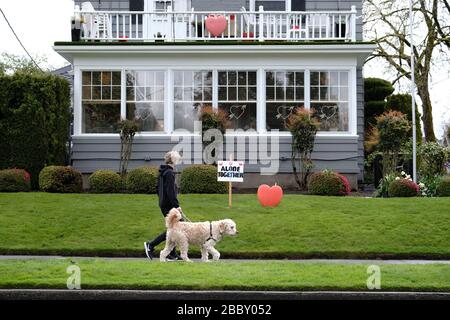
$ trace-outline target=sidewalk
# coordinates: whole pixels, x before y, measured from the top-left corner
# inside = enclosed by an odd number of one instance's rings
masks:
[[[450,260],[380,260],[350,259],[295,259],[291,260],[283,259],[220,259],[220,261],[235,262],[262,261],[283,261],[295,263],[319,263],[342,264],[385,264],[402,265],[400,264],[411,265],[436,264],[450,264]],[[145,257],[141,258],[127,257],[84,257],[70,256],[72,257],[64,256],[45,256],[23,255],[0,255],[0,260],[13,259],[19,259],[23,260],[30,259],[66,259],[70,258],[77,259],[88,259],[111,260],[147,261],[150,263],[154,263],[159,262],[159,257],[156,257],[151,261]],[[193,258],[192,261],[201,263],[201,260]],[[177,263],[181,263],[184,261],[180,261]]]

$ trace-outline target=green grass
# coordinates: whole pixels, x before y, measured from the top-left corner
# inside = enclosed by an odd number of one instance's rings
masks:
[[[384,257],[409,258],[413,257],[450,258],[450,198],[426,198],[388,199],[286,195],[278,208],[262,208],[254,195],[235,195],[232,209],[227,208],[227,195],[180,195],[180,203],[191,220],[199,221],[231,218],[236,221],[240,233],[238,237],[225,239],[216,246],[224,257],[271,257],[275,258],[294,257],[354,257],[363,258]],[[164,230],[163,220],[154,195],[136,195],[122,194],[104,195],[88,194],[0,193],[0,254],[54,254],[77,255],[143,255],[143,241],[155,236]],[[198,253],[198,248],[193,247],[190,253]]]
[[[204,290],[208,289],[223,290],[353,290],[363,291],[367,289],[367,280],[370,275],[367,271],[368,265],[301,263],[289,261],[234,262],[202,263],[164,263],[130,260],[132,261],[101,259],[76,259],[75,263],[81,268],[81,289],[153,289]],[[0,288],[66,288],[67,274],[67,267],[71,265],[70,259],[32,260],[0,260]],[[381,291],[450,291],[450,265],[434,264],[432,265],[381,265]]]

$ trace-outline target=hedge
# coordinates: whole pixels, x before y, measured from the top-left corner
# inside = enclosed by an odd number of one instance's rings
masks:
[[[16,167],[23,168],[31,174],[31,185],[33,189],[38,189],[38,175],[42,168],[49,164],[65,164],[67,160],[67,143],[69,135],[70,115],[70,90],[68,81],[58,76],[47,74],[26,74],[18,72],[13,75],[0,75],[0,169]]]
[[[418,195],[419,189],[418,185],[412,181],[408,179],[401,179],[395,180],[391,182],[388,189],[388,193],[389,197],[414,197]]]
[[[364,81],[364,103],[365,101],[364,112],[365,128],[370,128],[370,126],[376,124],[375,117],[381,114],[385,111],[386,105],[385,99],[394,92],[394,88],[390,82],[383,79],[377,78],[365,78]]]
[[[144,167],[139,167],[132,170],[127,174],[126,179],[126,188],[128,192],[133,193],[139,193],[152,194],[156,193],[157,180],[158,174],[158,170],[156,167],[152,167],[142,166]]]
[[[442,178],[437,187],[436,192],[437,195],[443,197],[450,197],[450,176],[448,175]]]
[[[351,190],[348,180],[344,176],[328,170],[323,170],[325,171],[313,173],[308,180],[308,193],[315,195],[340,196],[344,196],[349,194]]]
[[[78,193],[82,192],[82,177],[81,173],[71,167],[59,166],[50,166],[43,168],[39,175],[39,185],[41,190],[46,192],[63,193]]]
[[[223,182],[217,182],[217,167],[212,165],[193,165],[186,168],[182,171],[180,181],[180,188],[182,193],[204,193],[208,194],[219,193],[226,193],[227,189],[227,184]]]
[[[3,170],[0,170],[0,192],[21,192],[30,190],[30,176],[28,172],[22,169],[7,169]]]
[[[94,193],[117,193],[121,191],[122,183],[121,178],[119,174],[111,170],[97,170],[89,177],[89,181],[90,191]]]

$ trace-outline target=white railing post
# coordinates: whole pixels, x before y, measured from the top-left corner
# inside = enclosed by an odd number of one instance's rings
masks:
[[[259,17],[258,21],[259,25],[259,41],[262,42],[264,41],[264,13],[263,15],[264,10],[263,6],[259,6],[259,14],[258,12]]]
[[[172,6],[168,6],[167,9],[167,21],[169,25],[167,37],[167,41],[171,42],[172,40],[173,42],[174,32],[174,17],[173,13]]]
[[[350,21],[351,37],[351,41],[354,42],[356,41],[356,15],[357,13],[356,6],[352,5],[354,6],[351,6],[351,17]]]

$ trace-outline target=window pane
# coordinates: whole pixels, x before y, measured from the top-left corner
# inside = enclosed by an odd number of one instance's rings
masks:
[[[311,72],[310,75],[310,83],[312,86],[316,86],[319,85],[319,72]]]
[[[320,100],[329,100],[329,87],[321,87],[319,88],[320,92]]]
[[[174,129],[185,129],[190,132],[194,132],[194,121],[198,121],[200,116],[200,112],[202,107],[208,104],[194,103],[176,103],[174,106]]]
[[[247,73],[245,72],[238,72],[238,85],[240,85],[241,87],[241,85],[245,86],[247,83]]]
[[[339,87],[334,86],[330,88],[330,100],[333,101],[338,101],[339,99]]]
[[[348,72],[340,72],[340,85],[343,86],[347,86],[348,84]]]
[[[286,100],[291,101],[293,101],[295,99],[294,96],[294,87],[286,87]]]
[[[330,72],[330,85],[335,86],[337,86],[339,83],[339,73],[337,72]]]
[[[120,119],[120,102],[113,103],[93,102],[83,102],[82,108],[83,110],[83,133],[118,133],[118,123]]]
[[[121,87],[119,86],[113,86],[112,89],[112,99],[115,100],[121,100]]]
[[[266,129],[268,130],[277,129],[281,131],[286,131],[286,122],[288,118],[294,111],[298,106],[297,104],[279,103],[267,103],[266,108]]]
[[[91,80],[92,72],[87,71],[83,71],[82,74],[82,84],[85,85],[91,85]]]
[[[312,103],[311,107],[314,111],[313,115],[320,123],[320,131],[348,131],[348,111],[347,104],[335,103]]]
[[[110,72],[102,72],[101,79],[103,87],[104,86],[109,86],[111,85],[112,77],[112,73]]]
[[[256,103],[241,104],[237,103],[219,103],[219,110],[222,110],[227,116],[230,121],[230,129],[241,129],[245,130],[252,129],[256,129]]]
[[[92,84],[95,85],[101,85],[101,72],[92,72]]]
[[[303,101],[304,99],[304,87],[296,87],[295,90],[295,98],[296,100],[300,100]]]
[[[121,85],[121,72],[119,71],[116,71],[112,72],[112,85]]]
[[[111,87],[107,86],[106,87],[102,87],[102,100],[111,100]]]
[[[233,101],[237,100],[237,98],[236,87],[228,87],[228,101]]]
[[[95,100],[101,100],[101,86],[93,86],[92,89],[92,99]]]
[[[85,100],[90,100],[91,98],[91,86],[83,86],[82,89],[82,99]]]
[[[304,72],[296,72],[295,77],[295,82],[296,86],[304,86]]]
[[[348,101],[348,87],[340,87],[339,94],[340,92],[340,101]]]
[[[320,72],[320,86],[325,86],[329,84],[329,73],[327,72]]]
[[[236,72],[232,71],[228,71],[228,79],[227,84],[230,85],[237,85],[237,77]]]
[[[201,107],[207,105],[212,105],[212,71],[174,71],[174,77],[176,85],[174,91],[175,101],[183,101],[183,103],[174,103],[174,129],[186,129],[193,133],[194,127],[194,121],[198,120]],[[224,83],[226,85],[226,73]],[[179,79],[183,79],[182,83]],[[225,96],[226,94],[226,87],[225,88]]]
[[[164,131],[164,103],[127,103],[127,119],[135,119],[139,122],[141,131]]]
[[[269,86],[273,86],[275,85],[274,78],[274,72],[268,72],[270,71],[266,72],[266,85]]]
[[[269,87],[270,86],[266,87],[266,99],[267,101],[271,101],[275,100],[275,94],[274,87],[271,86]]]

